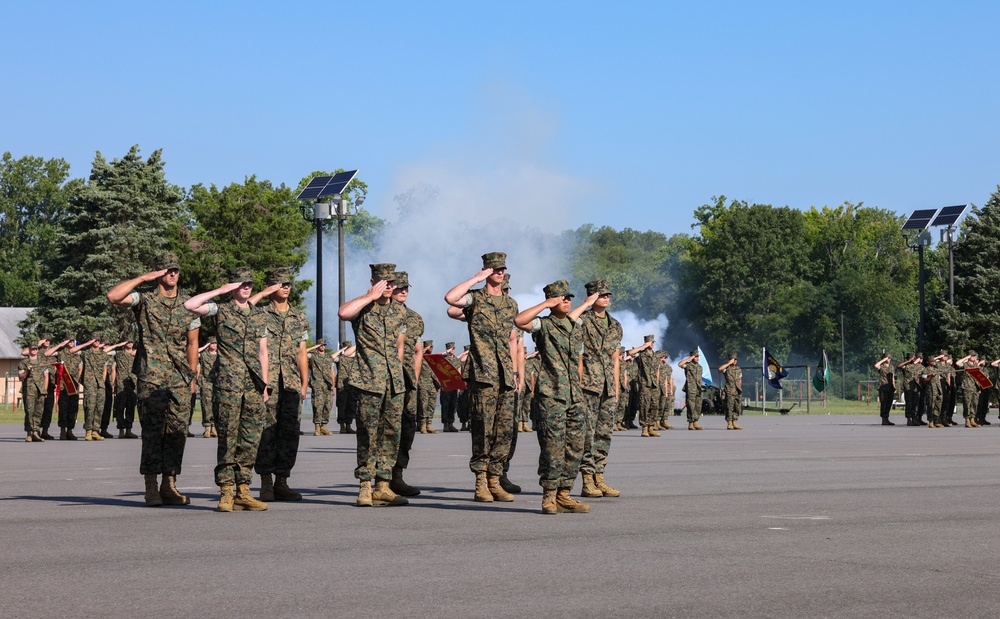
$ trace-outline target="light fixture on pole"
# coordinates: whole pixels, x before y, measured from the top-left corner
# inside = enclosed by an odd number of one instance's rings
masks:
[[[345,201],[342,196],[344,190],[359,171],[353,170],[332,175],[314,177],[298,195],[297,199],[303,203],[315,200],[311,214],[305,204],[300,207],[305,219],[313,221],[316,228],[316,261],[316,282],[317,286],[316,299],[315,340],[323,338],[323,300],[322,251],[322,229],[325,221],[331,219],[334,212],[337,213],[339,227],[342,227],[341,213],[346,211]],[[343,305],[343,245],[341,232],[340,241],[340,298]],[[340,324],[341,341],[344,339],[344,325]],[[328,201],[322,200],[328,197]]]

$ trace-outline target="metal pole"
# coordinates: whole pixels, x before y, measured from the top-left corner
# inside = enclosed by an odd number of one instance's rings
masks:
[[[923,247],[918,238],[919,277],[919,316],[917,346],[918,350],[923,350],[923,346],[925,327],[925,288],[924,265],[924,254]]]
[[[842,310],[841,317],[841,328],[842,350],[842,399],[846,400],[846,388],[845,355],[844,319],[844,313]]]
[[[344,305],[345,301],[345,269],[344,262],[345,258],[344,245],[344,224],[346,217],[340,213],[338,208],[338,267],[339,271],[338,290],[338,299],[339,303],[338,308]],[[346,324],[340,319],[338,314],[338,331],[341,343],[346,340]]]
[[[949,257],[949,301],[950,305],[954,306],[954,273],[953,250],[953,231],[956,229],[950,225],[947,230]]]
[[[317,263],[316,268],[317,288],[315,340],[323,339],[323,285],[322,266],[323,262],[322,257],[322,220],[318,219],[314,219],[314,224],[316,228],[316,240],[317,248],[316,255]]]

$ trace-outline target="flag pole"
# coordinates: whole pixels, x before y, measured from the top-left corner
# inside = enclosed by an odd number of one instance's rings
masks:
[[[762,373],[763,378],[762,383],[762,412],[765,417],[767,415],[766,408],[767,364],[765,353],[766,349],[762,347]]]

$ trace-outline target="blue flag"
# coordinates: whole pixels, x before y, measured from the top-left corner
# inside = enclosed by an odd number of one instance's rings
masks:
[[[778,361],[769,353],[765,347],[763,350],[763,377],[774,389],[782,389],[780,379],[785,377],[789,374]]]
[[[699,345],[697,349],[699,353],[700,364],[702,371],[702,378],[703,386],[712,386],[713,382],[712,381],[711,372],[706,358]]]

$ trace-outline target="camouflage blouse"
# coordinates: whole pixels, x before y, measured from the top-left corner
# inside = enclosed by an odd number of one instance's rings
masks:
[[[590,393],[614,395],[616,391],[614,371],[614,358],[623,337],[622,325],[607,312],[603,319],[591,310],[584,313],[581,319],[584,346],[583,361],[583,389]]]

